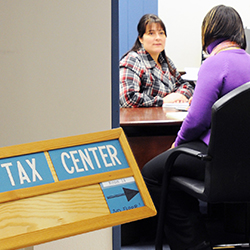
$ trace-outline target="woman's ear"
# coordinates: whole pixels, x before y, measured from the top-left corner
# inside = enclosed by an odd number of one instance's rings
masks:
[[[143,39],[139,37],[138,38],[141,44],[143,44]]]

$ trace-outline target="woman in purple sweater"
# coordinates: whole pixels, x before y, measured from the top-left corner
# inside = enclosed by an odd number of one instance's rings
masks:
[[[164,166],[170,152],[176,148],[184,146],[202,151],[206,154],[210,137],[211,113],[212,105],[221,97],[232,90],[245,83],[250,81],[250,56],[245,52],[246,42],[244,30],[241,18],[237,12],[232,8],[223,5],[219,5],[211,9],[205,17],[202,26],[202,42],[203,50],[209,54],[209,57],[205,60],[200,69],[191,105],[187,116],[182,125],[175,141],[171,149],[159,155],[146,164],[142,170],[143,176],[156,207],[158,210],[160,202],[161,184]],[[170,184],[170,190],[168,196],[168,207],[166,212],[165,233],[169,244],[172,250],[182,250],[187,249],[191,250],[211,249],[210,242],[205,225],[201,217],[198,200],[182,191],[174,189]],[[173,175],[180,175],[204,180],[205,168],[205,163],[188,156],[181,155],[177,158],[172,171]]]

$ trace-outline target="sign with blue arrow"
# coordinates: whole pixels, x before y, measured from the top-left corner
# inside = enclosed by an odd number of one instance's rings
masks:
[[[144,203],[141,196],[135,181],[134,177],[130,177],[126,178],[115,180],[105,182],[101,183],[101,187],[108,205],[110,212],[110,213],[114,213],[132,209],[144,206]]]

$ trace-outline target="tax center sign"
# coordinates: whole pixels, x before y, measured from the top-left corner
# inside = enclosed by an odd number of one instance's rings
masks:
[[[84,145],[80,145],[66,148],[62,148],[48,151],[49,156],[59,181],[92,175],[127,168],[129,168],[127,161],[118,139],[100,142]],[[0,159],[0,193],[19,189],[43,185],[55,182],[47,159],[44,152],[41,152],[32,154]]]
[[[122,128],[93,133],[24,144],[0,148],[0,194],[1,222],[3,230],[0,239],[0,249],[17,249],[87,232],[117,225],[156,215],[154,206]],[[13,212],[9,218],[9,211]],[[30,212],[31,216],[27,216]]]
[[[34,153],[36,154],[25,155],[14,157],[2,159],[0,161],[0,192],[5,192],[22,188],[32,187],[34,186],[46,184],[54,182],[53,177],[51,173],[44,153]]]
[[[94,144],[77,146],[68,148],[60,149],[49,151],[50,156],[59,180],[61,181],[64,180],[74,178],[102,173],[122,169],[129,167],[124,154],[123,153],[121,146],[118,140],[111,140],[107,142],[92,143]]]

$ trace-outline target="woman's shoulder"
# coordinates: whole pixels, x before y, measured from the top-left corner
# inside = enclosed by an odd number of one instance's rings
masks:
[[[128,58],[126,59],[131,58],[135,58],[139,60],[140,60],[142,55],[141,51],[130,51],[121,59]]]
[[[124,55],[120,61],[120,66],[124,66],[133,65],[137,63],[140,63],[142,59],[141,60],[141,56],[138,52],[134,51],[132,51],[128,52],[125,56]]]
[[[212,67],[212,68],[216,67],[215,68],[219,66],[217,65],[221,65],[224,60],[225,62],[225,58],[223,54],[222,56],[218,54],[213,56],[209,56],[202,62],[201,67],[202,68],[208,68]]]
[[[215,70],[216,69],[220,69],[224,67],[222,66],[235,66],[235,64],[243,58],[241,57],[246,55],[246,52],[243,50],[239,49],[237,50],[233,50],[223,51],[215,55],[211,56],[208,57],[202,64],[201,68],[207,69],[211,68]]]

